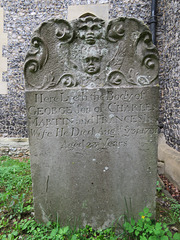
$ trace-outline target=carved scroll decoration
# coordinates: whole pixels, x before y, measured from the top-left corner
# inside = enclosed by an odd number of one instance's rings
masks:
[[[26,82],[26,89],[59,89],[64,88],[99,87],[137,86],[147,86],[155,83],[158,75],[158,53],[156,48],[153,44],[151,38],[151,34],[148,28],[141,22],[135,19],[122,17],[112,20],[106,26],[104,20],[100,19],[93,14],[87,13],[82,15],[79,19],[75,20],[70,23],[62,19],[52,19],[42,24],[35,32],[30,49],[27,53],[24,70]]]
[[[107,27],[106,38],[108,40],[111,42],[116,42],[120,40],[120,39],[124,37],[125,33],[124,23],[125,19],[126,18],[118,18],[118,19],[110,21],[110,22]]]
[[[127,78],[127,81],[132,84],[139,85],[143,86],[151,84],[157,77],[158,75],[158,53],[156,48],[153,44],[151,38],[152,40],[151,33],[148,31],[144,31],[143,33],[139,34],[139,35],[136,40],[135,47],[135,55],[136,61],[140,64],[137,70],[130,68],[128,74],[129,78]]]
[[[61,85],[64,87],[74,87],[78,84],[77,83],[72,74],[71,74],[65,73],[67,74],[63,74],[60,79],[59,82],[63,84]]]
[[[46,63],[48,59],[48,48],[46,44],[44,43],[43,39],[37,36],[35,36],[34,38],[33,36],[31,43],[31,47],[27,54],[25,63],[24,70],[25,78],[27,79],[27,71],[33,73],[34,73],[41,69]],[[34,86],[31,82],[27,80],[27,81],[30,86],[34,87]]]
[[[61,41],[59,42],[67,43],[72,41],[74,34],[72,27],[68,22],[62,19],[57,19],[54,21],[56,25],[56,27],[55,33],[56,37]]]
[[[121,84],[126,81],[125,78],[124,74],[122,72],[118,71],[112,71],[108,76],[107,81],[108,85],[112,86],[114,86],[112,85],[117,86]]]

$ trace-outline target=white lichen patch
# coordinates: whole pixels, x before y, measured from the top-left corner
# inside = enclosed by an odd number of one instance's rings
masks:
[[[105,172],[110,168],[106,166],[103,171],[104,172]]]
[[[100,133],[96,133],[95,136],[98,140],[101,136],[101,134]]]
[[[110,114],[109,117],[111,120],[114,116],[114,114]]]
[[[42,219],[44,223],[50,222],[49,221],[49,220],[41,204],[39,204],[40,210],[41,208],[42,215]]]

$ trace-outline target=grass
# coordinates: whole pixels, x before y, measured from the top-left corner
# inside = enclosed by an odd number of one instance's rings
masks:
[[[64,227],[60,227],[58,223],[52,223],[50,222],[45,225],[36,223],[34,217],[33,207],[32,186],[29,160],[25,160],[21,161],[17,159],[12,159],[8,157],[0,157],[0,239],[5,240],[21,239],[25,240],[32,239],[66,239],[70,240],[97,239],[122,240],[120,239],[129,240],[147,240],[145,239],[156,240],[180,239],[180,235],[178,233],[172,234],[173,230],[170,228],[175,225],[176,232],[179,227],[180,221],[180,205],[174,199],[168,199],[161,194],[161,189],[157,189],[159,197],[157,198],[168,204],[168,206],[164,207],[158,202],[157,217],[156,221],[150,219],[151,214],[146,207],[143,212],[140,213],[140,218],[136,223],[132,218],[128,223],[128,220],[124,220],[124,223],[121,227],[121,231],[118,229],[113,227],[105,230],[99,230],[97,231],[93,230],[91,226],[87,226],[82,229],[73,229],[68,226]]]

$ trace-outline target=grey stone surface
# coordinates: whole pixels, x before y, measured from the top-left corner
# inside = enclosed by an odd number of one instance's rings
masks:
[[[132,205],[132,214],[136,215],[146,206],[155,211],[155,200],[157,165],[157,131],[158,109],[158,93],[159,89],[157,85],[158,63],[158,56],[157,51],[151,40],[151,35],[148,28],[136,19],[120,17],[107,23],[95,16],[85,14],[78,19],[70,23],[61,19],[53,19],[44,23],[34,32],[31,47],[27,54],[24,69],[26,84],[26,98],[30,145],[35,214],[36,219],[41,222],[45,222],[59,218],[62,225],[72,225],[83,226],[89,224],[96,228],[107,228],[127,210],[125,202]]]
[[[168,146],[166,142],[165,138],[163,134],[161,134],[159,135],[158,144],[158,160],[162,162],[161,165],[163,164],[164,165],[162,170],[165,172],[161,172],[166,175],[166,176],[174,185],[180,189],[180,153]]]
[[[93,14],[99,17],[100,18],[102,18],[107,21],[109,18],[109,4],[90,4],[86,5],[73,5],[68,7],[68,11],[67,20],[70,21],[71,21],[78,18],[80,16],[85,12],[88,12]]]
[[[24,95],[24,79],[22,69],[24,63],[24,59],[30,40],[32,31],[39,25],[39,23],[53,17],[59,17],[67,19],[67,15],[68,7],[74,5],[84,5],[97,4],[109,4],[109,18],[111,19],[120,16],[125,16],[134,17],[144,21],[148,26],[150,17],[151,1],[137,0],[139,1],[126,0],[62,0],[45,1],[39,0],[33,1],[15,0],[17,1],[1,0],[0,5],[3,9],[4,13],[4,31],[8,36],[8,42],[7,46],[3,46],[2,55],[8,59],[7,72],[3,74],[3,82],[7,82],[8,90],[8,95],[0,95],[0,136],[7,134],[8,137],[27,137],[27,130],[25,106]],[[160,124],[161,130],[165,135],[167,143],[178,151],[180,151],[180,135],[178,131],[178,127],[180,122],[179,117],[179,67],[178,63],[180,54],[179,53],[180,45],[179,47],[180,29],[179,25],[180,21],[180,7],[179,0],[167,1],[163,0],[158,2],[158,11],[157,16],[158,20],[157,33],[157,47],[160,54],[160,72],[159,76],[160,82]]]
[[[164,162],[162,162],[158,161],[157,165],[158,171],[159,176],[160,174],[164,174],[165,173],[164,168]]]

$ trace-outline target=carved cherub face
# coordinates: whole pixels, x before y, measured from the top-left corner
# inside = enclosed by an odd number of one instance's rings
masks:
[[[100,39],[102,37],[103,31],[104,21],[96,17],[89,15],[85,17],[81,17],[79,20],[78,27],[78,35],[80,39],[84,39],[86,43],[91,45],[95,44],[96,40],[96,39]]]
[[[83,70],[87,73],[91,75],[95,74],[99,72],[101,67],[101,59],[102,57],[99,52],[95,47],[90,47],[92,48],[89,48],[85,50],[83,50]]]

